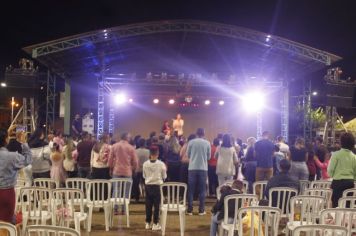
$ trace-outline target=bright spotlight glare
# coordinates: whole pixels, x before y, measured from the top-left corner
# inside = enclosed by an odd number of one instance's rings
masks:
[[[220,100],[219,103],[220,106],[223,106],[225,102],[222,100]]]
[[[153,101],[154,104],[158,104],[159,103],[159,99],[155,98]]]
[[[115,98],[115,103],[119,105],[121,105],[125,103],[126,103],[127,99],[125,94],[117,94],[116,96],[115,94],[114,100]]]
[[[206,105],[210,105],[210,100],[205,100],[204,104]]]
[[[132,97],[131,99],[130,97],[129,102],[132,103],[133,101]]]
[[[246,111],[251,112],[256,112],[260,111],[264,107],[265,99],[263,94],[259,91],[254,91],[256,92],[247,93],[249,94],[244,95],[242,99],[243,105]]]
[[[318,94],[318,92],[317,91],[313,91],[312,94],[313,96],[317,96]]]
[[[174,99],[170,99],[169,102],[169,104],[173,105],[175,102],[175,100]]]
[[[8,85],[6,83],[2,82],[1,85],[1,87],[6,87]]]

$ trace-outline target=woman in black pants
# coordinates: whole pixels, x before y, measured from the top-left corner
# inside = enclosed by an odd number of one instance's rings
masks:
[[[355,145],[355,140],[354,136],[350,133],[343,133],[340,138],[341,146],[341,150],[337,151],[333,153],[328,167],[328,172],[329,176],[333,179],[331,186],[333,190],[332,199],[332,203],[333,207],[338,207],[338,200],[342,197],[343,191],[354,187],[354,181],[356,178],[356,156],[352,151]]]

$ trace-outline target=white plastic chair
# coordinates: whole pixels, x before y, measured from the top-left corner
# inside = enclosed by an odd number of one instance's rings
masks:
[[[162,235],[165,235],[167,216],[168,212],[179,212],[180,228],[180,236],[184,236],[185,226],[185,220],[186,202],[187,186],[185,183],[173,182],[166,182],[160,186],[161,202],[161,217]]]
[[[356,198],[354,197],[343,197],[339,199],[338,203],[338,207],[341,208],[347,208],[356,209]]]
[[[59,183],[56,181],[50,178],[36,178],[33,183],[34,187],[41,187],[49,189],[54,189],[59,188]]]
[[[332,201],[331,203],[332,191],[331,189],[321,189],[315,188],[313,189],[307,189],[303,195],[320,196],[324,197],[326,201],[326,208],[327,208],[331,207]]]
[[[77,189],[79,190],[82,192],[83,192],[84,199],[83,201],[85,205],[86,203],[86,184],[89,180],[90,179],[82,178],[67,178],[65,182],[66,189],[67,188]],[[76,198],[75,205],[77,206],[81,205],[80,204],[81,199],[79,195]]]
[[[239,209],[237,213],[238,215],[238,231],[239,235],[260,236],[260,235],[271,236],[278,236],[278,231],[281,214],[281,210],[277,208],[271,207],[267,207],[257,206],[255,207],[248,207]],[[251,217],[251,223],[248,228],[250,229],[250,234],[246,234],[249,232],[245,232],[244,229],[246,226],[243,219],[249,213]],[[255,234],[255,229],[254,225],[257,220],[258,222],[257,232]],[[234,234],[228,234],[231,236]]]
[[[34,235],[37,233],[38,236],[46,235],[55,236],[80,236],[80,232],[70,228],[57,226],[51,226],[35,225],[31,225],[33,226],[28,226],[26,230],[26,235]]]
[[[23,234],[27,226],[29,220],[35,220],[36,224],[40,224],[45,225],[47,221],[51,219],[52,216],[51,211],[52,195],[50,189],[43,188],[37,187],[25,187],[20,190],[21,203],[21,207],[23,220]]]
[[[312,181],[309,188],[327,189],[330,189],[331,187],[331,181],[321,180],[315,180],[317,181]]]
[[[356,197],[356,188],[351,188],[353,189],[348,189],[344,190],[342,197]]]
[[[76,231],[80,232],[80,222],[85,221],[85,224],[87,224],[87,220],[88,218],[86,213],[84,213],[84,193],[77,189],[58,189],[52,191],[52,197],[53,201],[57,203],[52,205],[52,225],[63,226],[69,227],[71,221],[74,221]],[[79,203],[79,207],[75,208]]]
[[[112,195],[110,200],[111,204],[110,221],[110,227],[113,227],[114,211],[115,206],[120,207],[120,206],[124,206],[125,208],[126,220],[127,227],[130,227],[129,214],[129,207],[131,196],[132,182],[133,181],[126,178],[115,178],[110,180],[112,184]],[[128,196],[126,196],[126,193],[128,193]]]
[[[8,232],[8,236],[17,236],[17,230],[15,225],[4,222],[1,222],[0,220],[0,231],[4,230]]]
[[[22,178],[20,178],[18,177],[16,181],[16,187],[25,187],[26,183],[26,180]]]
[[[320,213],[325,207],[325,198],[320,196],[309,196],[303,195],[305,196],[300,196],[292,197],[290,201],[290,209],[289,220],[286,227],[286,235],[288,236],[291,229],[292,233],[297,226],[315,224],[320,215]]]
[[[247,195],[248,191],[248,181],[244,180],[242,181],[243,183],[243,193],[246,193]]]
[[[110,221],[109,223],[110,218],[111,204],[110,200],[111,196],[111,182],[108,180],[92,180],[86,183],[86,189],[87,193],[86,195],[87,199],[86,204],[88,208],[88,232],[91,232],[92,216],[93,208],[104,208],[105,226],[106,231],[109,231]]]
[[[299,180],[300,186],[300,195],[304,195],[304,191],[307,190],[310,186],[311,182],[308,180]]]
[[[238,222],[238,212],[237,210],[243,207],[252,206],[256,206],[258,202],[258,198],[256,195],[250,194],[231,194],[233,195],[229,195],[224,198],[224,216],[223,220],[220,225],[219,230],[219,236],[220,236],[224,235],[224,231],[227,231],[229,236],[234,234],[234,231],[237,230],[236,224],[237,226]],[[231,206],[231,201],[233,201],[235,211],[234,212],[233,220],[232,223],[229,219],[229,202]]]
[[[330,225],[312,224],[314,225],[309,225],[297,226],[293,232],[293,236],[303,236],[308,235],[317,236],[315,235],[322,236],[347,236],[347,230],[345,227]]]
[[[253,183],[253,194],[258,196],[259,200],[265,199],[265,191],[268,181],[257,181]],[[257,190],[259,187],[259,194],[257,194]]]
[[[269,207],[276,207],[280,209],[281,209],[281,217],[287,217],[289,213],[290,209],[289,207],[291,198],[298,195],[298,191],[296,189],[285,187],[277,187],[269,189]]]
[[[356,217],[356,209],[338,208],[332,208],[330,209],[326,209],[321,212],[321,215],[320,220],[321,224],[329,224],[340,226],[347,228],[348,232],[348,235],[353,235],[351,234],[356,233],[356,225],[354,224]]]

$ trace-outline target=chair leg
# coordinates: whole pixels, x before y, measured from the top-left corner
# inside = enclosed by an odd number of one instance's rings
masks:
[[[27,217],[23,217],[22,228],[22,236],[25,236],[26,228],[27,228],[28,218]]]
[[[104,206],[105,223],[105,227],[106,231],[109,231],[110,221],[109,223],[110,217],[110,212],[111,208],[108,204],[108,206]]]
[[[88,206],[88,227],[87,231],[90,232],[91,232],[92,219],[93,207],[94,206]]]
[[[223,236],[224,234],[224,230],[222,226],[220,225],[222,224],[219,224],[218,229],[218,236]]]
[[[125,211],[126,215],[127,227],[129,228],[130,227],[129,214],[129,206],[128,202],[126,202],[125,207],[126,208]]]
[[[167,210],[162,210],[161,213],[161,225],[162,235],[165,235],[166,224],[167,216]]]
[[[80,221],[79,217],[75,217],[74,222],[75,226],[75,230],[80,233]]]
[[[181,236],[184,236],[185,226],[185,211],[179,210],[180,226],[180,232]]]

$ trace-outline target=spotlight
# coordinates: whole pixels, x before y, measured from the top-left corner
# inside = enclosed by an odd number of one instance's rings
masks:
[[[2,82],[1,85],[1,87],[6,87],[8,85],[6,83]]]
[[[219,103],[220,106],[223,106],[225,102],[222,100],[220,100]]]
[[[210,100],[205,100],[204,104],[206,105],[210,105],[211,101],[210,103]]]
[[[115,95],[114,99],[116,104],[120,105],[124,104],[127,100],[126,95],[124,94],[118,94],[116,95]]]
[[[318,92],[317,91],[313,91],[312,94],[313,96],[317,96],[318,94]]]
[[[133,101],[132,97],[131,99],[130,97],[129,102],[132,103]]]
[[[159,99],[155,98],[154,100],[153,98],[153,103],[156,104],[157,104],[159,103]]]
[[[261,110],[264,106],[264,95],[259,91],[256,91],[246,94],[242,98],[243,105],[246,111],[251,112],[257,112]]]
[[[271,37],[271,35],[267,35],[265,41],[268,42],[270,41]]]
[[[172,105],[176,102],[175,101],[174,99],[170,99],[168,102],[170,102],[168,103]]]

